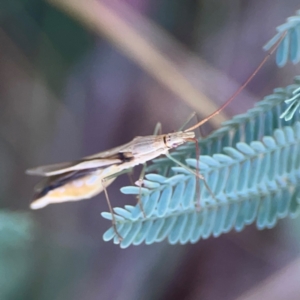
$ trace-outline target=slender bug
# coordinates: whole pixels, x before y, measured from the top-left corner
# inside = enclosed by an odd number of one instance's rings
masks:
[[[216,115],[226,107],[246,86],[252,79],[276,49],[286,34],[283,34],[281,38],[248,79],[220,108],[204,119],[193,126],[185,130],[167,134],[136,137],[130,142],[126,144],[91,156],[85,157],[81,160],[65,163],[43,166],[25,171],[30,175],[36,175],[46,177],[35,188],[34,200],[30,206],[33,209],[39,209],[51,203],[59,203],[69,201],[77,201],[83,199],[88,199],[104,191],[109,209],[112,215],[112,222],[114,230],[119,239],[122,239],[116,228],[116,221],[108,195],[106,188],[121,174],[128,172],[134,167],[140,164],[144,164],[149,161],[161,155],[165,155],[176,163],[185,168],[188,168],[169,154],[169,150],[177,147],[187,142],[196,142],[197,148],[198,146],[193,130],[200,126]],[[197,171],[188,170],[204,181],[206,188],[211,192],[204,179],[199,172],[199,160],[197,160]],[[139,204],[141,205],[139,198]]]

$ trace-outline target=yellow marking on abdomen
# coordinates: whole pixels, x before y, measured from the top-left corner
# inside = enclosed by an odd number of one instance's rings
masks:
[[[102,181],[103,177],[102,170],[100,170],[82,178],[71,181],[61,187],[55,189],[50,191],[45,195],[31,203],[30,207],[33,209],[38,209],[46,206],[52,203],[59,203],[69,201],[78,201],[82,199],[88,199],[102,192],[103,190]],[[112,183],[115,178],[105,181],[105,185],[106,187]]]

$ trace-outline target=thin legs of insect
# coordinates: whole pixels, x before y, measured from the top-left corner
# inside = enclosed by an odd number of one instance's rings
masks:
[[[139,187],[138,203],[143,214],[144,218],[146,218],[146,216],[141,199],[142,199],[142,193],[141,189],[143,184],[144,175],[145,175],[146,166],[147,166],[145,162],[143,165],[143,167],[138,180],[136,183]]]
[[[197,174],[200,174],[200,149],[201,149],[196,138],[194,140],[195,144],[197,164],[197,168],[196,170]],[[196,206],[197,204],[197,209],[199,212],[200,208],[200,205],[201,189],[199,180],[197,180],[197,198],[198,200]],[[207,183],[204,177],[204,183],[209,191],[213,197],[214,199],[214,196]],[[198,127],[197,129],[199,133],[200,139],[203,137],[203,134],[201,130],[201,127]],[[198,116],[195,112],[195,116],[198,124],[199,121]]]
[[[136,183],[139,187],[140,189],[138,199],[138,203],[143,214],[144,218],[146,218],[146,215],[144,210],[143,207],[142,200],[141,202],[142,196],[141,190],[143,183],[143,181],[147,165],[145,162],[143,165],[143,167],[138,180]],[[153,134],[155,136],[159,134],[160,136],[162,133],[162,126],[160,122],[158,122],[155,127]]]
[[[195,117],[196,119],[196,123],[199,123],[200,122],[198,116],[196,112],[193,112],[188,118],[186,122],[182,125],[178,131],[180,131],[184,130],[184,129],[189,122]],[[196,128],[198,131],[200,138],[203,138],[204,136],[204,135],[201,128],[203,127],[200,126]]]
[[[134,169],[133,169],[129,172],[128,173],[129,180],[131,185],[134,186],[134,182],[133,177],[134,173]]]
[[[120,243],[123,239],[121,235],[120,234],[117,229],[115,216],[109,198],[106,187],[105,186],[106,178],[103,178],[101,182],[105,195],[109,209],[110,212],[112,216],[112,226],[114,230],[114,231],[118,238]]]
[[[195,142],[196,155],[197,163],[196,168],[196,172],[199,176],[200,172],[200,148],[198,144],[198,142],[196,138],[193,138],[195,139],[191,139]],[[200,209],[200,196],[201,198],[200,183],[198,179],[196,182],[196,186],[197,198],[198,200],[196,205],[198,212]],[[205,179],[202,175],[204,182],[206,183]]]
[[[201,126],[200,125],[197,129],[199,134],[199,138],[202,139],[203,139],[205,135],[204,134]],[[200,122],[197,113],[195,116],[196,118],[196,122],[199,123]]]
[[[146,165],[145,163],[142,170],[142,171],[139,177],[139,180],[135,183],[134,184],[133,177],[133,170],[135,169],[132,169],[132,171],[128,173],[128,176],[131,184],[133,187],[136,183],[140,188],[139,196],[137,196],[137,201],[144,216],[145,217],[146,217],[141,200],[141,189],[143,182],[143,177],[145,173]]]
[[[196,151],[197,165],[197,171],[196,169],[197,174],[200,174],[199,170],[200,154],[200,149],[198,143],[199,142],[195,139],[192,140],[195,142]],[[198,180],[197,179],[197,184],[196,188],[197,198],[198,199],[197,204],[197,210],[201,209],[200,208],[200,195],[201,197],[200,184]],[[187,125],[195,116],[198,124],[199,120],[198,117],[195,111],[189,117],[187,121],[183,124],[179,130],[179,131],[183,130],[186,125]],[[198,127],[199,135],[202,137],[201,127]]]
[[[205,178],[198,172],[196,172],[185,165],[176,159],[172,157],[169,153],[164,154],[171,160],[173,161],[180,166],[188,171],[192,174],[193,174],[199,179],[203,180],[203,182],[205,186],[213,198],[215,199],[215,196],[207,183]],[[198,200],[196,204],[198,211],[200,207],[200,197],[198,197]]]
[[[155,127],[153,134],[153,135],[157,136],[155,135],[161,135],[162,133],[162,126],[160,122],[158,122]]]
[[[185,122],[178,130],[178,131],[182,131],[191,120],[196,116],[196,112],[195,112],[191,113],[191,114]]]

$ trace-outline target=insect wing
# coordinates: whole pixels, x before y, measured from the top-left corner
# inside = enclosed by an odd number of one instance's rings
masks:
[[[85,160],[55,164],[42,166],[35,168],[27,170],[26,173],[30,175],[44,176],[49,177],[47,176],[52,176],[59,175],[64,173],[83,170],[88,169],[92,169],[106,167],[115,164],[121,163],[122,161],[121,159],[115,158],[112,158],[108,159],[95,159]]]
[[[126,152],[122,149],[130,149],[131,145],[133,144],[134,140],[130,142],[121,146],[116,147],[102,152],[96,153],[96,154],[85,157],[83,158],[86,159],[92,159],[103,158],[107,158],[118,157],[118,154],[121,153]]]
[[[107,179],[104,184],[103,180],[110,172],[114,172],[115,165],[106,168],[85,170],[58,175],[46,178],[39,183],[35,188],[35,193],[34,200],[30,206],[33,209],[40,209],[52,203],[59,203],[69,201],[78,201],[84,199],[88,199],[98,194],[103,191],[103,184],[107,187],[109,185],[115,180],[115,178]]]

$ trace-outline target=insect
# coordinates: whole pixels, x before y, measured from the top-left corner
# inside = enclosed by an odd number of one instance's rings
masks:
[[[121,241],[122,239],[117,230],[115,219],[106,188],[114,181],[117,176],[130,170],[137,165],[145,163],[161,155],[165,155],[178,164],[184,167],[184,165],[173,158],[169,155],[168,151],[181,145],[187,142],[196,141],[193,130],[206,122],[226,107],[245,87],[251,80],[271,55],[275,51],[285,35],[284,33],[279,41],[252,74],[240,88],[217,110],[197,124],[185,130],[167,134],[141,137],[137,137],[127,144],[90,156],[84,158],[80,160],[71,162],[38,167],[25,172],[30,175],[37,175],[45,177],[35,188],[34,200],[30,206],[33,209],[39,209],[51,203],[57,203],[69,201],[76,201],[90,198],[104,191],[109,208],[112,215],[112,222],[114,230]],[[199,173],[199,167],[196,172],[191,171],[199,178],[204,179]],[[206,185],[209,191],[209,187]]]
[[[119,235],[115,226],[115,219],[106,189],[114,180],[117,176],[126,171],[131,169],[137,165],[145,163],[161,155],[168,155],[168,151],[189,141],[196,141],[194,132],[184,132],[181,131],[162,135],[155,135],[135,138],[130,142],[124,145],[86,157],[78,161],[51,165],[42,166],[32,169],[27,170],[26,173],[30,175],[37,175],[47,177],[35,187],[34,201],[29,205],[33,209],[39,209],[51,203],[57,203],[69,201],[76,201],[90,198],[104,191],[113,220],[112,221],[115,232]]]

